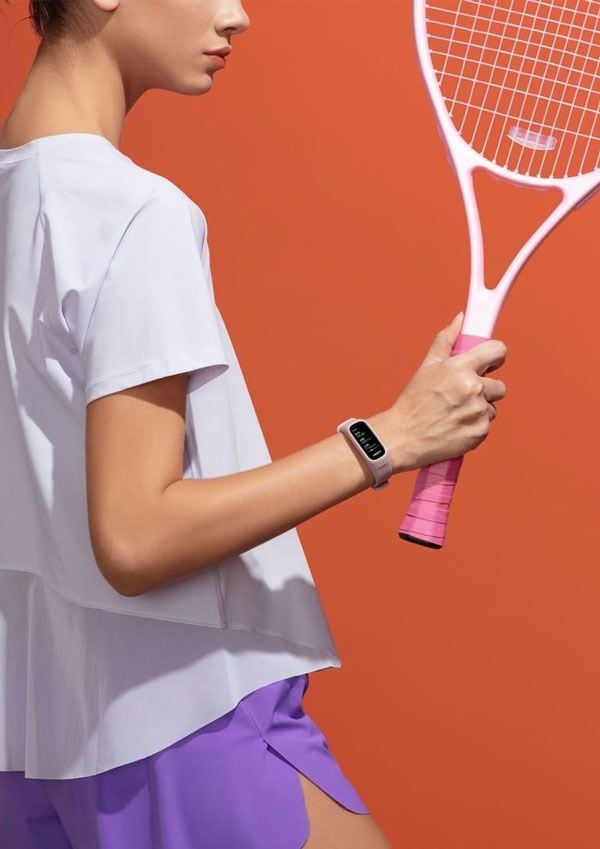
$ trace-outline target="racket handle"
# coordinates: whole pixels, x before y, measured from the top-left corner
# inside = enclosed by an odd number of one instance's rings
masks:
[[[435,549],[441,549],[445,541],[449,512],[464,456],[436,463],[423,467],[419,472],[413,494],[413,500],[399,529],[398,534],[401,539]],[[455,342],[451,355],[462,353],[490,338],[465,334],[461,334]]]

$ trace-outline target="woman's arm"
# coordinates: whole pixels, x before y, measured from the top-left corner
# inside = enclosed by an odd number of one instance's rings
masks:
[[[162,378],[91,401],[86,408],[86,467],[88,512],[92,547],[101,572],[119,593],[130,597],[189,576],[274,537],[373,485],[370,469],[339,432],[263,466],[216,478],[183,480],[183,464],[187,373]],[[461,324],[456,320],[438,334],[420,368],[391,408],[366,419],[388,448],[394,474],[467,453],[483,442],[497,413],[494,404],[506,395],[503,382],[483,376],[505,363],[506,345],[491,339],[457,356],[449,356]]]
[[[88,511],[92,546],[100,571],[120,594],[133,597],[158,586],[173,583],[266,541],[371,486],[374,480],[368,466],[357,456],[342,433],[336,433],[280,459],[253,469],[210,479],[182,479],[187,374],[177,374],[97,399],[87,406],[86,442]],[[382,414],[367,419],[385,442],[387,433],[386,416]],[[399,455],[394,464],[396,472],[401,462]]]

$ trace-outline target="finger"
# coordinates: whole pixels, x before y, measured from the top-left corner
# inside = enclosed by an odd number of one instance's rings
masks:
[[[505,384],[501,381],[491,378],[481,377],[481,382],[483,385],[483,394],[487,401],[492,402],[498,401],[504,398],[507,392]]]
[[[503,363],[495,363],[497,364],[493,364],[482,374],[488,374],[502,367]]]
[[[423,361],[423,365],[427,365],[431,362],[436,362],[445,359],[450,356],[453,348],[459,335],[462,322],[462,313],[459,313],[448,326],[439,331],[434,338],[433,342]]]
[[[482,375],[487,371],[494,370],[502,366],[506,358],[507,352],[505,344],[498,340],[489,340],[480,343],[469,350],[455,356],[460,358],[480,375]]]

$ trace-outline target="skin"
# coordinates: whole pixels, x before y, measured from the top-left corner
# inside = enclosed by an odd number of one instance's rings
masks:
[[[40,136],[70,132],[101,133],[119,148],[125,116],[144,92],[156,88],[189,95],[204,95],[212,89],[216,67],[205,53],[231,45],[233,37],[248,30],[250,21],[239,0],[142,0],[115,0],[86,0],[78,5],[77,31],[52,44],[42,39],[19,97],[0,130],[0,148],[15,147]],[[87,486],[92,543],[100,564],[105,539],[115,539],[112,527],[104,534],[104,517],[122,509],[112,487],[122,474],[121,494],[132,484],[138,500],[148,474],[158,478],[150,487],[155,499],[168,482],[182,477],[181,460],[184,432],[187,374],[179,374],[94,401],[86,410]],[[371,815],[358,815],[344,808],[302,774],[298,774],[311,831],[304,849],[332,849],[341,845],[350,849],[387,849],[391,846]],[[156,458],[150,470],[139,454],[137,460],[134,447]],[[338,446],[347,452],[344,461],[356,476],[359,470],[346,447]],[[115,451],[122,461],[112,466]]]
[[[20,95],[0,131],[0,147],[13,147],[40,136],[66,132],[89,132],[102,134],[119,148],[125,117],[143,93],[151,89],[161,89],[188,95],[204,95],[213,88],[215,70],[220,70],[205,53],[231,45],[233,37],[247,31],[251,22],[239,0],[79,0],[73,1],[77,6],[76,31],[53,45],[42,39]]]
[[[214,479],[183,480],[182,460],[188,374],[177,374],[96,399],[86,407],[86,483],[91,542],[100,571],[117,592],[133,596],[180,579],[233,553],[245,550],[372,486],[372,476],[339,432],[265,466]],[[42,40],[19,97],[0,130],[0,147],[8,149],[46,135],[71,132],[101,133],[119,148],[125,116],[143,93],[154,88],[190,95],[204,95],[212,89],[215,69],[205,51],[219,50],[248,29],[250,21],[239,0],[72,0],[78,12],[76,31],[54,44]],[[449,359],[461,323],[456,321],[439,333],[415,377],[391,407],[368,419],[389,449],[394,474],[472,450],[486,438],[496,413],[494,403],[506,394],[504,383],[482,376],[504,364],[506,347],[492,340],[463,355]],[[303,775],[298,774],[311,830],[303,849],[391,849],[389,843],[371,815],[358,815],[344,808]]]

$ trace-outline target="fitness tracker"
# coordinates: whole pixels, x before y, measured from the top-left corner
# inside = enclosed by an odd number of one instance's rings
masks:
[[[337,426],[337,431],[345,434],[356,453],[367,463],[374,476],[375,482],[372,488],[379,490],[387,486],[393,470],[388,451],[364,419],[350,418]]]

